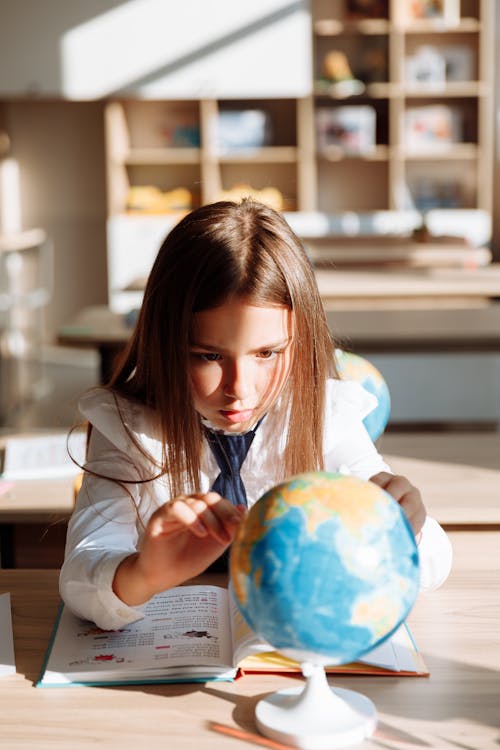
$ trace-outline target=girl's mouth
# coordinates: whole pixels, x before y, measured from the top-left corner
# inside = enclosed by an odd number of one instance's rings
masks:
[[[220,410],[219,414],[220,413],[225,419],[233,424],[249,421],[253,417],[254,410],[249,410],[244,410],[240,411],[234,410]]]

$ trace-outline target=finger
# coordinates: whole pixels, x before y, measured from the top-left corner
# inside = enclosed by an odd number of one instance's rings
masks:
[[[224,525],[228,524],[232,525],[235,524],[239,525],[246,512],[246,506],[240,504],[235,506],[228,500],[222,497],[217,492],[211,492],[205,493],[193,494],[191,497],[203,500],[206,504]]]
[[[207,531],[209,535],[222,545],[227,546],[231,541],[234,533],[227,527],[231,525],[228,519],[237,515],[229,503],[229,508],[221,508],[223,501],[219,500],[211,505],[207,504],[206,499],[199,499],[195,497],[189,497],[185,502],[194,512]],[[233,520],[233,527],[235,525]]]
[[[381,472],[371,477],[370,481],[380,487],[383,488],[391,481],[394,475],[387,472]]]
[[[408,494],[400,500],[400,505],[406,516],[415,534],[418,535],[422,529],[426,516],[426,511],[418,490]]]
[[[153,514],[150,524],[150,531],[152,536],[157,536],[174,533],[183,529],[187,528],[197,536],[202,537],[207,536],[207,530],[205,526],[200,520],[196,512],[188,504],[184,499],[179,498],[166,504]]]
[[[396,475],[388,475],[388,481],[384,485],[380,485],[383,489],[394,497],[398,501],[405,495],[412,491],[414,489],[407,479],[405,477]]]

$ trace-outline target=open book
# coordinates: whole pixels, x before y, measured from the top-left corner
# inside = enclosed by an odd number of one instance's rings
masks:
[[[115,631],[103,631],[90,622],[79,619],[65,605],[61,607],[37,686],[120,684],[168,682],[195,682],[215,679],[232,680],[240,673],[261,672],[300,672],[300,665],[279,655],[268,645],[259,640],[246,624],[227,589],[209,584],[176,587],[154,597],[144,608],[145,618]],[[373,674],[428,675],[427,670],[406,626],[402,626],[394,635],[356,664],[332,668],[326,671]]]
[[[7,438],[4,445],[0,450],[0,473],[4,480],[21,480],[70,477],[78,474],[81,470],[79,466],[72,461],[68,453],[68,447],[76,461],[83,464],[85,456],[86,434],[82,432],[74,431],[68,441],[67,433],[49,433],[38,435],[18,435]]]

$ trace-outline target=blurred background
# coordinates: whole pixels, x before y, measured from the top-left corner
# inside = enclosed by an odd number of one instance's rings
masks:
[[[311,255],[333,333],[342,345],[371,360],[388,383],[392,402],[387,432],[419,430],[497,431],[500,408],[500,322],[497,306],[500,295],[500,216],[498,210],[498,105],[500,89],[496,41],[500,22],[494,0],[391,1],[363,0],[184,0],[180,3],[155,0],[0,0],[0,431],[8,432],[68,427],[76,418],[75,404],[82,390],[106,379],[115,356],[129,337],[147,275],[163,237],[188,209],[221,198],[252,195],[283,212]]]

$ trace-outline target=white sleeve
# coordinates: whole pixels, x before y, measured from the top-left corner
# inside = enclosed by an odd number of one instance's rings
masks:
[[[434,518],[427,516],[421,532],[421,538],[418,546],[419,552],[420,574],[420,588],[423,593],[434,590],[443,584],[450,572],[452,563],[452,547],[448,535]]]
[[[330,471],[341,471],[366,480],[382,471],[393,472],[378,452],[363,424],[363,420],[376,406],[376,397],[365,391],[359,383],[347,381],[330,381],[327,402],[327,420],[325,426],[325,470]],[[422,592],[431,591],[439,587],[448,577],[452,562],[452,548],[447,534],[433,518],[427,516],[419,545],[420,575],[420,587]]]
[[[377,406],[377,398],[369,393],[357,382],[333,380],[328,382],[324,446],[325,471],[339,471],[367,480],[381,471],[390,471],[389,467],[378,452],[363,423],[363,419]]]
[[[113,593],[112,584],[117,565],[126,557],[136,551],[138,540],[138,508],[139,496],[138,485],[133,483],[121,486],[116,482],[86,474],[68,527],[65,558],[60,575],[60,592],[63,600],[70,609],[83,618],[91,620],[104,629],[116,629],[143,616],[140,608],[129,607]],[[138,469],[128,455],[122,452],[94,428],[91,437],[87,466],[95,472],[123,479],[137,479]]]

